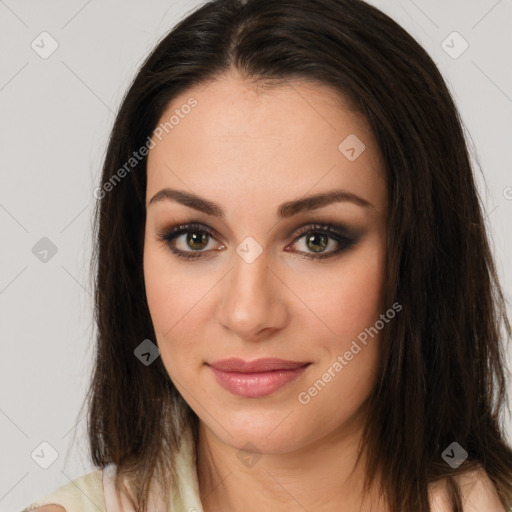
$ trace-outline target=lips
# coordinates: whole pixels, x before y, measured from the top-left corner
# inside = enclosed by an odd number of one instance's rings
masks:
[[[266,358],[248,362],[237,358],[231,358],[208,364],[218,384],[234,395],[249,398],[261,398],[271,394],[298,378],[311,363],[298,362],[272,358]]]
[[[310,363],[308,362],[298,362],[274,358],[264,358],[253,361],[247,361],[237,358],[230,358],[210,363],[209,366],[225,372],[252,373],[258,373],[281,370],[294,370]]]

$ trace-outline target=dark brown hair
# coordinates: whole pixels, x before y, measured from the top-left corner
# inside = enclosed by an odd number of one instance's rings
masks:
[[[146,157],[120,180],[113,181],[119,170],[151,136],[169,102],[189,88],[216,79],[232,68],[255,85],[290,83],[303,79],[331,86],[369,121],[385,163],[388,184],[386,306],[398,301],[404,309],[383,331],[378,383],[369,399],[369,417],[362,444],[368,453],[367,488],[379,480],[390,511],[429,512],[428,485],[447,477],[455,511],[462,511],[461,494],[455,476],[474,468],[485,468],[506,508],[512,506],[512,451],[504,439],[502,415],[507,402],[504,346],[511,330],[488,241],[481,202],[477,194],[462,123],[444,79],[428,54],[406,31],[382,12],[360,0],[212,0],[194,11],[166,35],[143,64],[123,100],[109,140],[95,219],[95,316],[98,330],[95,368],[88,394],[88,430],[92,461],[99,468],[113,462],[132,485],[137,510],[146,511],[149,483],[158,480],[163,488],[175,479],[174,458],[183,426],[191,425],[197,439],[197,416],[175,389],[160,359],[145,367],[134,355],[134,349],[145,339],[156,340],[146,300],[142,262],[145,219]],[[454,441],[467,451],[468,459],[455,470],[440,455]]]

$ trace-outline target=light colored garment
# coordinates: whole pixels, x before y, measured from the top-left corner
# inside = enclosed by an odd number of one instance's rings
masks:
[[[60,505],[68,512],[135,512],[126,500],[119,502],[114,489],[115,466],[111,464],[102,469],[98,469],[80,477],[35,501],[20,512],[29,512],[40,506],[50,504]],[[192,436],[190,431],[186,431],[182,438],[177,460],[178,483],[180,487],[182,500],[177,496],[170,492],[169,508],[165,508],[163,503],[154,496],[149,497],[149,510],[157,512],[204,512],[200,501],[197,475],[195,454]]]

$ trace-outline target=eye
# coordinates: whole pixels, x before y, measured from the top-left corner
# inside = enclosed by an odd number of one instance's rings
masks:
[[[355,242],[355,238],[347,233],[346,229],[341,227],[337,227],[327,224],[314,224],[302,227],[298,232],[298,236],[292,245],[292,247],[296,245],[298,241],[304,239],[304,243],[302,244],[305,249],[297,252],[302,253],[304,258],[315,259],[327,258],[335,255],[352,246]],[[333,244],[335,249],[328,250]]]
[[[177,256],[186,259],[191,259],[203,257],[202,253],[212,251],[211,246],[208,251],[203,250],[208,248],[210,240],[215,238],[211,230],[200,224],[194,223],[172,227],[167,233],[163,235],[159,234],[160,239],[165,242],[171,251]],[[177,247],[181,243],[181,248]],[[222,245],[220,249],[225,248]],[[179,239],[183,237],[183,241]]]
[[[294,247],[300,240],[304,239],[303,250],[295,251],[302,254],[303,258],[314,259],[320,259],[333,256],[347,249],[356,242],[356,237],[350,234],[346,228],[334,226],[327,224],[309,224],[299,229],[295,234],[295,241],[284,250],[288,252],[296,252],[288,249]],[[226,245],[222,244],[216,249],[209,244],[216,238],[212,230],[199,223],[191,223],[172,227],[164,234],[158,234],[159,238],[164,241],[173,254],[186,260],[206,257],[204,253],[209,253],[224,249]]]

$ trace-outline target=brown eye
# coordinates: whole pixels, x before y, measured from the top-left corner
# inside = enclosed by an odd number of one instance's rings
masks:
[[[318,224],[304,226],[300,229],[296,238],[292,245],[296,250],[299,245],[298,252],[302,254],[304,258],[315,259],[327,258],[335,255],[347,249],[356,243],[358,237],[352,234],[345,228],[332,226],[327,224],[322,225]],[[302,239],[304,239],[304,243],[298,244]],[[301,244],[304,248],[299,248]]]
[[[320,252],[324,251],[328,244],[329,237],[324,234],[314,234],[309,236],[308,234],[306,243],[308,247],[314,252]]]
[[[165,235],[159,235],[160,239],[165,242],[171,251],[177,256],[186,259],[190,259],[203,257],[205,253],[210,252],[215,249],[205,250],[211,240],[216,240],[212,232],[204,227],[200,224],[187,224],[173,227]],[[185,237],[183,241],[180,240],[181,237]],[[181,241],[181,248],[179,246]]]
[[[316,224],[310,224],[299,230],[293,243],[288,247],[293,247],[293,251],[286,248],[288,252],[298,252],[306,259],[318,259],[331,257],[347,249],[356,243],[359,236],[351,234],[347,228]],[[164,234],[158,234],[159,238],[164,241],[172,253],[179,257],[187,260],[206,257],[211,253],[226,247],[221,243],[216,249],[214,242],[218,240],[210,229],[200,223],[192,223],[172,227]],[[304,238],[303,247],[297,250],[297,244]],[[213,246],[208,248],[211,241]]]
[[[192,231],[187,234],[186,243],[191,249],[196,250],[202,250],[207,244],[209,235],[206,232]]]

